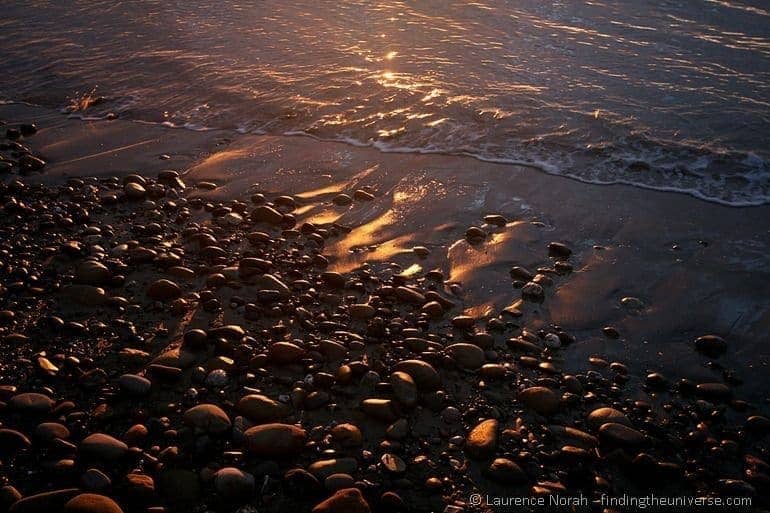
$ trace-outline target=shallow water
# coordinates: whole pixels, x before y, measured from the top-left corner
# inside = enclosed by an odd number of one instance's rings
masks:
[[[396,151],[464,153],[486,160],[530,163],[546,171],[598,183],[628,183],[645,187],[686,192],[708,200],[737,205],[770,203],[770,8],[756,0],[561,2],[486,0],[475,2],[419,1],[259,2],[173,0],[130,2],[88,0],[56,3],[35,1],[6,4],[0,26],[3,59],[0,98],[68,109],[85,117],[117,112],[124,117],[197,129],[224,127],[249,132],[304,134]]]

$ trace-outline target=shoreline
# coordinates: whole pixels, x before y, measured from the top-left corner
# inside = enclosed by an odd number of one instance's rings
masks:
[[[241,445],[244,433],[229,435],[243,385],[270,396],[258,404],[289,425],[302,424],[305,435],[286,427],[287,437],[312,438],[338,420],[360,425],[367,449],[401,456],[372,463],[344,445],[329,445],[337,461],[314,477],[341,474],[364,480],[368,463],[378,467],[376,476],[422,508],[455,504],[477,488],[453,473],[451,488],[432,470],[409,475],[411,488],[396,486],[404,459],[439,456],[418,441],[431,436],[457,458],[467,455],[472,474],[494,496],[496,471],[474,461],[505,457],[502,473],[536,494],[579,488],[565,463],[576,459],[603,476],[618,464],[623,471],[613,490],[637,489],[641,464],[634,457],[641,446],[655,454],[655,469],[676,474],[675,491],[745,493],[743,485],[723,486],[717,478],[740,480],[737,459],[720,471],[697,450],[690,455],[718,475],[687,479],[674,451],[685,451],[688,429],[677,415],[693,415],[719,433],[715,439],[733,441],[723,418],[738,422],[767,415],[770,386],[764,378],[770,359],[765,342],[770,321],[770,206],[730,208],[686,196],[619,185],[595,186],[525,168],[448,155],[383,153],[378,150],[297,137],[235,134],[228,131],[194,132],[115,120],[90,122],[20,105],[0,105],[0,118],[13,123],[36,121],[38,133],[22,141],[48,162],[41,173],[5,176],[5,185],[17,177],[27,186],[5,190],[26,237],[72,237],[80,241],[76,250],[52,244],[56,276],[37,269],[33,274],[60,281],[63,288],[41,291],[40,307],[87,326],[109,321],[111,307],[142,329],[116,341],[91,363],[104,372],[105,402],[122,414],[170,417],[186,425],[180,446],[206,461],[219,451]],[[37,342],[22,361],[2,361],[23,375],[43,358],[56,369],[36,379],[74,394],[82,377],[54,357],[66,348]],[[47,233],[32,230],[37,215],[13,206],[30,204],[44,210],[46,198],[78,218],[78,197],[91,215]],[[150,379],[151,411],[139,415],[126,400],[133,387],[144,390],[144,380],[119,378],[122,372]],[[602,405],[624,411],[609,424],[633,425],[633,434],[612,426],[600,434],[590,417]],[[412,364],[397,366],[410,358],[430,363],[441,376],[443,396],[418,382],[426,377]],[[77,273],[89,255],[109,267],[110,278],[83,282]],[[348,369],[372,362],[354,387],[340,377],[340,359]],[[72,309],[59,294],[69,286],[95,301]],[[696,338],[718,334],[719,354],[706,355],[694,347]],[[766,435],[740,441],[738,456],[766,450]],[[217,409],[188,413],[202,399],[226,408],[227,429]],[[599,458],[565,451],[554,440],[598,450]],[[118,437],[125,421],[93,419],[94,424]],[[414,438],[387,435],[400,418],[406,418]],[[204,389],[202,398],[182,407],[188,399],[178,382]],[[527,434],[536,438],[536,462],[523,457]],[[294,446],[302,466],[323,455]],[[22,343],[27,335],[4,328],[4,344]],[[707,384],[693,395],[712,405],[699,412],[687,387]],[[562,440],[563,426],[593,432]],[[21,389],[3,389],[1,399],[12,405]],[[256,455],[271,462],[270,450],[259,445]],[[211,443],[217,448],[200,455],[194,447]],[[161,277],[177,283],[148,290]],[[381,493],[359,486],[369,502]],[[372,327],[375,311],[388,322]],[[10,420],[27,406],[10,406]],[[615,462],[610,451],[619,447],[624,456]],[[280,282],[262,277],[275,268]],[[125,345],[148,354],[118,352]],[[665,437],[651,427],[663,421]],[[146,346],[133,347],[140,332]],[[390,507],[381,495],[376,507]],[[153,473],[160,483],[166,469]]]
[[[295,195],[302,204],[300,221],[341,222],[355,228],[344,240],[328,248],[333,269],[347,271],[365,262],[392,259],[405,268],[417,263],[424,271],[439,267],[452,280],[468,281],[467,312],[482,316],[510,304],[509,266],[523,263],[537,267],[538,261],[525,246],[546,235],[532,233],[530,222],[541,223],[547,236],[573,244],[580,266],[554,299],[554,311],[545,311],[551,322],[580,330],[588,341],[574,357],[575,362],[590,356],[589,348],[629,358],[633,347],[648,348],[638,367],[663,364],[690,373],[687,377],[705,377],[690,353],[689,342],[700,331],[733,335],[739,349],[730,364],[754,374],[758,400],[767,399],[770,389],[759,377],[770,365],[770,351],[761,346],[762,335],[770,324],[770,311],[759,298],[770,297],[770,286],[757,288],[770,265],[770,206],[728,207],[681,194],[647,190],[625,185],[597,186],[519,166],[481,162],[470,157],[428,154],[384,154],[375,148],[356,148],[344,143],[289,136],[249,135],[223,130],[198,132],[119,120],[83,122],[37,106],[18,120],[54,119],[54,129],[40,131],[34,141],[50,161],[44,173],[27,178],[52,183],[80,174],[103,176],[133,173],[152,175],[165,169],[178,169],[184,179],[216,183],[215,190],[196,190],[195,195],[219,201],[246,198],[253,192]],[[479,249],[462,243],[466,227],[481,224],[486,213],[499,213],[514,221],[525,221],[502,239],[492,239],[482,249],[495,255],[478,259]],[[379,195],[365,206],[339,207],[329,202],[336,193],[362,186],[377,188]],[[602,323],[615,323],[635,335],[622,350],[608,346],[601,336]],[[646,315],[628,315],[618,303],[624,297],[639,297],[645,304]],[[427,259],[416,257],[410,248],[423,245],[432,250]],[[755,351],[760,359],[749,364],[739,355]],[[687,321],[678,317],[681,308],[695,317]],[[589,298],[589,305],[574,306],[582,296]],[[526,244],[515,241],[520,233]]]

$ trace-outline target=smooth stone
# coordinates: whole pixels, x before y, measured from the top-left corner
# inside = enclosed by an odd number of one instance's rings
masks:
[[[519,465],[510,459],[504,458],[495,458],[484,473],[492,480],[504,484],[517,484],[524,483],[528,480],[526,475]]]
[[[497,446],[498,434],[498,421],[495,419],[488,419],[480,423],[473,428],[467,436],[465,442],[465,450],[468,455],[473,458],[480,459],[491,455],[495,450]]]
[[[180,287],[173,281],[165,279],[159,279],[148,286],[146,293],[149,298],[159,301],[167,301],[181,297],[182,292]]]
[[[48,442],[58,438],[63,440],[69,438],[70,432],[66,426],[62,424],[54,422],[47,422],[37,425],[35,432],[35,436],[39,439]]]
[[[274,423],[252,427],[243,434],[248,448],[255,455],[263,457],[282,457],[292,455],[301,451],[304,447],[307,436],[305,430],[294,425]]]
[[[95,468],[89,468],[81,477],[81,483],[86,490],[99,491],[108,489],[112,484],[110,477],[100,470]]]
[[[35,415],[39,415],[48,413],[52,410],[55,403],[52,399],[45,395],[32,392],[18,394],[12,397],[9,402],[11,407],[21,412]]]
[[[68,501],[64,507],[63,512],[66,513],[123,513],[122,509],[115,501],[108,497],[101,495],[89,493],[85,493],[77,496]]]
[[[192,426],[210,433],[219,434],[226,432],[231,428],[232,424],[227,414],[218,406],[211,404],[200,404],[189,409],[184,413],[183,417],[186,424]]]
[[[362,401],[361,406],[364,413],[369,417],[386,422],[392,422],[398,418],[392,401],[389,399],[369,398]]]
[[[335,426],[330,432],[332,440],[344,447],[355,447],[360,446],[363,442],[363,436],[359,428],[352,424],[345,423]]]
[[[140,184],[135,182],[130,182],[124,185],[124,192],[127,198],[131,200],[138,201],[144,199],[147,193],[146,189]]]
[[[358,468],[358,463],[355,458],[349,457],[343,457],[341,458],[336,458],[316,461],[308,466],[308,471],[320,480],[325,480],[329,475],[341,473],[350,474],[355,473]]]
[[[150,391],[152,384],[150,380],[144,377],[132,374],[123,374],[119,379],[119,384],[121,388],[129,394],[135,396],[146,396]]]
[[[604,442],[616,445],[625,446],[637,446],[643,444],[647,437],[642,433],[634,429],[623,424],[613,422],[609,422],[602,425],[599,429],[599,437]]]
[[[268,352],[271,361],[277,364],[289,364],[294,363],[301,359],[305,354],[305,350],[295,344],[288,342],[275,342],[269,348]]]
[[[433,390],[437,388],[441,385],[441,380],[438,373],[432,365],[427,362],[420,360],[405,360],[398,363],[394,366],[394,371],[401,371],[410,375],[419,389],[428,390]]]
[[[375,308],[368,304],[355,304],[350,306],[348,311],[351,318],[361,320],[369,319],[373,317],[376,311]]]
[[[95,307],[104,305],[108,299],[106,291],[102,288],[89,285],[79,284],[71,284],[62,288],[62,292],[63,296],[71,300],[76,304],[89,307]]]
[[[475,345],[467,343],[457,343],[451,345],[446,348],[446,352],[451,356],[454,361],[459,367],[467,369],[478,369],[487,361],[483,350],[479,347]]]
[[[418,305],[422,305],[426,302],[426,298],[422,293],[414,289],[404,286],[400,286],[395,289],[395,294],[398,299],[406,303]]]
[[[286,417],[290,412],[290,408],[286,405],[261,394],[251,394],[241,398],[236,405],[236,410],[249,419],[256,422],[274,421]]]
[[[355,479],[351,475],[343,473],[333,474],[327,477],[324,481],[324,488],[332,492],[342,489],[353,487],[355,483]]]
[[[696,390],[697,394],[702,397],[707,399],[724,401],[730,398],[732,394],[732,392],[728,386],[722,383],[702,383],[697,385]]]
[[[87,261],[77,267],[75,274],[75,278],[78,283],[97,286],[108,284],[112,277],[112,272],[104,265],[98,262],[92,261]]]
[[[0,454],[7,454],[11,455],[28,449],[32,447],[32,443],[28,437],[19,431],[12,429],[4,428],[0,428]]]
[[[137,473],[128,473],[125,477],[122,484],[122,487],[125,493],[134,499],[134,502],[140,502],[145,503],[151,501],[155,496],[155,483],[153,478],[149,475]]]
[[[695,349],[711,357],[716,357],[727,351],[727,343],[723,338],[716,335],[706,335],[698,337],[695,341]]]
[[[337,491],[333,495],[317,505],[312,509],[312,513],[371,513],[370,507],[358,488],[348,488]]]
[[[555,392],[548,388],[540,386],[536,386],[525,389],[519,393],[518,398],[529,408],[543,415],[549,415],[558,411],[560,406],[561,400],[559,396]]]
[[[393,394],[400,403],[407,407],[412,407],[417,403],[418,397],[417,387],[412,377],[407,373],[399,371],[394,371],[390,377],[390,383],[393,390]]]
[[[284,217],[282,213],[271,207],[266,205],[263,205],[256,208],[251,212],[250,216],[253,221],[276,225],[281,224]]]
[[[549,255],[562,258],[568,258],[572,254],[572,250],[563,243],[556,242],[552,242],[548,244]]]
[[[94,433],[85,438],[80,444],[80,448],[82,452],[92,457],[106,461],[113,460],[117,460],[123,457],[128,452],[128,446],[123,442],[109,435],[102,433]]]
[[[587,422],[590,427],[597,430],[602,424],[613,422],[633,427],[631,422],[623,412],[609,407],[602,407],[591,411],[587,418]]]
[[[233,467],[226,467],[217,471],[214,476],[214,482],[217,493],[227,500],[232,501],[247,499],[253,495],[255,488],[255,479],[253,475]]]
[[[13,504],[9,510],[9,513],[51,513],[61,511],[69,500],[81,493],[79,489],[75,488],[69,488],[39,493],[25,497]]]

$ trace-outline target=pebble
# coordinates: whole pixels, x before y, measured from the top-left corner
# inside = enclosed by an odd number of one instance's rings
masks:
[[[450,355],[453,360],[459,367],[467,369],[478,369],[487,361],[483,350],[479,347],[475,345],[467,343],[457,343],[451,345],[446,348],[446,352]]]
[[[159,301],[169,301],[180,297],[182,292],[178,284],[168,279],[159,279],[150,284],[147,289],[146,293],[149,298]]]
[[[184,414],[184,420],[186,424],[210,433],[219,434],[226,432],[231,428],[232,424],[227,414],[218,406],[211,404],[201,404],[188,409]]]
[[[84,493],[76,496],[67,502],[63,509],[63,513],[123,513],[123,511],[115,501],[108,497],[101,495],[88,493]]]
[[[253,427],[247,430],[244,435],[248,449],[254,454],[261,457],[284,457],[296,454],[304,447],[307,436],[304,430],[294,425],[275,423],[271,423]]]
[[[312,513],[372,513],[369,505],[361,493],[357,488],[346,488],[336,492],[330,497],[318,504],[312,509]]]
[[[518,464],[511,460],[506,458],[495,458],[492,462],[485,470],[485,475],[494,481],[504,484],[519,484],[524,483],[528,480],[525,473]]]
[[[362,433],[358,427],[352,424],[346,423],[342,423],[332,428],[330,435],[334,441],[344,447],[357,447],[363,444],[363,437]]]
[[[495,419],[488,419],[475,426],[468,434],[465,441],[465,450],[468,455],[473,458],[480,459],[490,456],[497,449],[498,433],[498,421]]]
[[[55,403],[52,399],[45,395],[38,393],[31,392],[18,394],[12,397],[9,402],[10,406],[19,411],[26,414],[37,415],[43,415],[48,413],[52,410]]]
[[[253,475],[249,473],[233,467],[225,467],[214,473],[214,484],[217,492],[225,501],[235,502],[243,500],[247,500],[253,495],[255,488],[255,479]]]
[[[724,353],[727,349],[727,342],[722,338],[716,335],[705,335],[698,337],[695,341],[695,348],[700,352],[707,355],[707,356],[716,357]]]
[[[615,409],[608,407],[601,407],[590,412],[587,418],[587,422],[590,427],[597,429],[603,424],[608,423],[617,423],[632,427],[632,424],[625,414]]]
[[[121,389],[125,390],[128,394],[139,397],[147,395],[150,391],[152,384],[150,380],[144,377],[132,374],[124,374],[119,378],[119,382]]]
[[[601,425],[599,429],[599,438],[604,442],[625,447],[632,446],[638,446],[642,444],[646,441],[645,435],[635,429],[620,423],[613,422],[609,422]]]
[[[124,456],[128,451],[128,446],[123,442],[105,433],[95,433],[86,437],[80,444],[80,450],[85,454],[94,458],[106,461],[113,461],[118,460]]]
[[[236,410],[249,419],[254,422],[262,422],[279,420],[287,416],[290,412],[290,408],[286,405],[261,394],[251,394],[241,398],[236,405]]]
[[[390,376],[390,382],[395,398],[403,405],[409,408],[416,405],[418,398],[418,394],[417,387],[414,380],[407,372],[395,371]]]
[[[518,397],[528,408],[533,410],[542,415],[550,415],[557,412],[560,408],[561,400],[559,396],[549,388],[539,386],[535,386],[524,389],[520,392]]]

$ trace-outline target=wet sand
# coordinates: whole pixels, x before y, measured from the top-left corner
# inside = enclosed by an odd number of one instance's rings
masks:
[[[288,229],[286,216],[271,226],[254,219],[262,201],[291,219],[300,233],[282,234],[311,260],[323,255],[324,274],[297,267],[297,274],[319,282],[326,305],[309,307],[314,322],[342,322],[331,329],[347,346],[342,362],[357,362],[363,352],[377,375],[366,374],[353,393],[308,383],[299,400],[290,384],[308,375],[326,373],[341,382],[339,363],[327,355],[314,363],[290,357],[251,355],[247,369],[274,384],[262,391],[274,400],[290,397],[278,416],[287,425],[302,424],[313,441],[333,422],[354,422],[362,427],[365,449],[409,460],[426,455],[427,466],[467,465],[471,482],[459,482],[460,466],[442,484],[440,471],[396,471],[401,460],[374,462],[376,490],[360,486],[373,509],[391,508],[382,491],[397,491],[420,510],[458,504],[473,490],[496,490],[489,459],[504,458],[514,462],[517,487],[535,494],[601,488],[580,483],[563,466],[574,457],[591,470],[588,474],[612,478],[611,491],[638,490],[638,446],[611,434],[601,437],[599,456],[568,453],[534,425],[563,424],[590,431],[586,416],[600,406],[614,406],[647,436],[644,447],[654,454],[655,464],[678,464],[673,492],[749,493],[739,484],[721,484],[720,479],[735,479],[756,491],[766,477],[762,466],[747,478],[745,456],[766,457],[766,435],[739,438],[733,454],[731,432],[740,430],[749,417],[768,414],[768,328],[770,328],[770,207],[728,208],[674,193],[660,193],[623,186],[592,186],[526,168],[481,162],[456,155],[385,154],[371,149],[301,137],[248,136],[228,131],[194,132],[114,119],[113,121],[66,120],[60,113],[22,105],[0,106],[0,119],[15,123],[36,122],[38,133],[22,141],[47,162],[43,170],[20,177],[24,183],[60,187],[74,177],[100,177],[71,187],[91,186],[118,192],[116,212],[96,206],[92,212],[128,242],[133,234],[147,246],[164,242],[143,229],[158,221],[163,240],[174,241],[193,222],[215,228],[213,247],[229,247],[212,262],[196,262],[194,277],[182,285],[185,305],[166,300],[162,290],[154,301],[146,302],[143,291],[158,277],[174,278],[167,266],[131,269],[131,284],[109,283],[109,295],[125,295],[129,304],[119,316],[152,333],[147,342],[153,364],[184,370],[182,383],[194,380],[196,364],[204,367],[202,395],[229,414],[225,430],[182,410],[204,401],[182,397],[184,386],[156,387],[172,370],[149,369],[147,360],[115,360],[125,339],[95,354],[91,366],[105,370],[105,402],[129,409],[114,384],[121,371],[153,377],[147,419],[163,411],[192,430],[181,452],[198,456],[148,473],[162,481],[161,470],[198,471],[224,465],[221,451],[240,445],[223,434],[237,413],[232,404],[244,393],[238,353],[226,343],[181,364],[182,334],[194,328],[209,331],[220,325],[244,325],[248,336],[263,342],[261,330],[273,331],[265,341],[293,344],[273,322],[300,323],[285,297],[275,311],[259,307],[257,319],[244,314],[241,299],[229,304],[235,294],[248,303],[260,296],[249,284],[230,285],[233,264],[247,256],[235,242],[254,228],[280,238],[281,229]],[[142,201],[125,202],[132,173],[151,179],[173,168],[188,187],[178,190],[164,183],[155,202],[184,198],[191,219],[170,224]],[[673,422],[680,413],[702,416],[713,432],[709,436],[735,460],[721,471],[705,455],[715,444],[705,443],[703,452],[687,453],[709,471],[690,479],[681,444],[698,427]],[[429,361],[441,371],[444,400],[420,389],[418,410],[400,393],[402,384],[394,363],[412,357]],[[406,324],[407,333],[373,335],[377,331],[350,319],[355,305],[370,302]],[[19,386],[2,396],[11,405],[15,394],[49,385],[55,391],[71,391],[72,383],[54,376],[23,384],[25,362],[4,362],[9,377],[2,384]],[[432,289],[448,302],[430,323],[425,298],[409,307],[409,295],[393,299],[381,289],[387,285]],[[358,481],[366,477],[367,459],[355,451],[337,448],[338,463],[329,467]],[[701,399],[713,401],[711,407],[692,402],[682,384],[726,383],[733,405],[721,390]],[[71,310],[61,296],[41,302],[67,320],[107,318],[86,308]],[[521,274],[511,273],[514,266],[540,276],[534,282],[542,286],[543,301],[523,300]],[[716,334],[727,343],[716,355],[695,350],[698,336]],[[407,412],[402,416],[379,404],[363,408],[364,417],[353,404],[365,398],[391,398]],[[258,477],[273,454],[258,450],[240,466]],[[607,473],[617,444],[631,463],[620,457],[620,469],[636,469],[616,478]],[[375,291],[345,284],[346,276],[376,276]],[[295,258],[281,249],[258,246],[258,259]],[[407,418],[411,433],[407,438],[390,437],[384,431]],[[18,343],[23,322],[3,328],[4,344]],[[310,331],[302,355],[316,351],[313,340],[333,335]],[[128,426],[120,422],[100,426],[120,438]],[[300,504],[313,506],[338,487],[313,495]],[[66,286],[77,259],[62,267],[61,281]],[[164,401],[192,401],[181,409],[156,407]],[[147,504],[169,503],[162,486]],[[211,442],[216,457],[190,449]],[[437,437],[434,450],[419,444],[420,437]],[[48,356],[67,349],[36,343]],[[294,461],[301,467],[313,461],[305,450]],[[526,341],[543,351],[528,361]],[[449,442],[450,462],[434,459]],[[446,349],[461,341],[482,349]],[[572,252],[568,256],[548,244],[558,241]],[[274,264],[285,277],[293,273],[277,260]],[[12,469],[9,484],[24,489]],[[257,491],[257,500],[282,493]],[[651,427],[664,418],[664,435]],[[257,501],[265,511],[283,508]],[[580,390],[566,376],[579,375]],[[406,339],[429,340],[445,349]],[[559,392],[523,392],[540,387]],[[495,366],[479,370],[478,360]],[[359,459],[339,465],[339,457]]]

